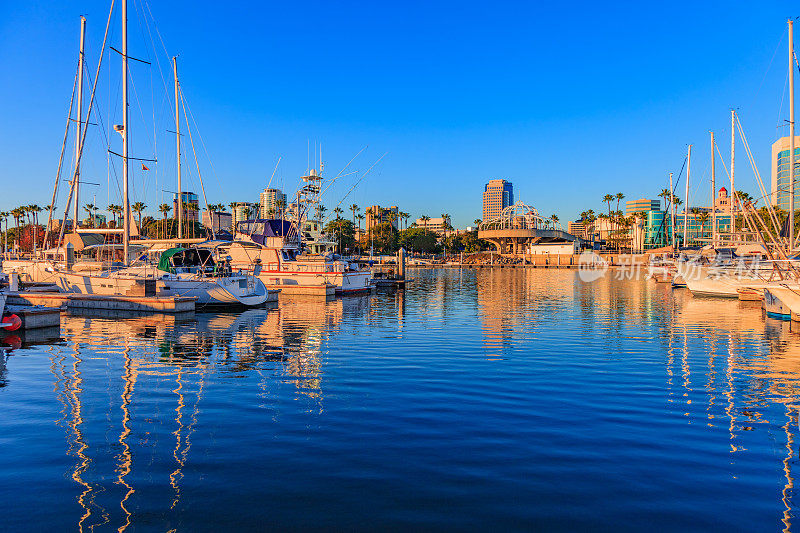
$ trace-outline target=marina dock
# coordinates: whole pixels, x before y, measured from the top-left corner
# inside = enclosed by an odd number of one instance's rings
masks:
[[[196,299],[192,297],[146,297],[89,295],[70,293],[40,292],[28,292],[9,293],[7,303],[11,305],[26,306],[42,306],[59,308],[63,307],[71,309],[101,309],[108,310],[171,313],[177,313],[190,312],[195,310]]]

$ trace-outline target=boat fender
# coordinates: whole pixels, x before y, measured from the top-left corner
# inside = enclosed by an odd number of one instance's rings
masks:
[[[0,322],[0,326],[7,331],[16,331],[21,327],[22,323],[21,319],[15,314],[8,315],[4,316]]]

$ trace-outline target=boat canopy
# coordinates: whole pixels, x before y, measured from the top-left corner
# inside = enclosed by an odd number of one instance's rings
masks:
[[[213,267],[214,263],[211,251],[206,249],[186,248],[172,248],[162,252],[158,264],[158,269],[165,272],[174,273],[176,268],[207,267]]]
[[[292,222],[287,220],[273,219],[258,219],[254,220],[247,220],[238,222],[236,228],[237,232],[250,237],[254,242],[264,245],[267,238],[276,237],[283,238],[292,236],[296,231]]]

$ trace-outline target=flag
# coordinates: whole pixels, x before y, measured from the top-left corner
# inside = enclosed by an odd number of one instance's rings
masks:
[[[149,171],[149,168],[144,165],[144,163],[142,163],[142,170],[145,171]]]

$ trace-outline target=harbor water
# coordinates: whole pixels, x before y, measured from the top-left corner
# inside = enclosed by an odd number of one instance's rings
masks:
[[[351,529],[496,530],[791,530],[800,528],[793,491],[800,443],[800,336],[790,324],[763,317],[758,303],[698,298],[653,281],[607,277],[585,283],[574,270],[488,269],[412,270],[408,289],[335,299],[285,298],[271,307],[232,313],[198,313],[186,316],[63,315],[60,332],[31,334],[21,347],[0,355],[0,510],[4,530],[155,531]]]

